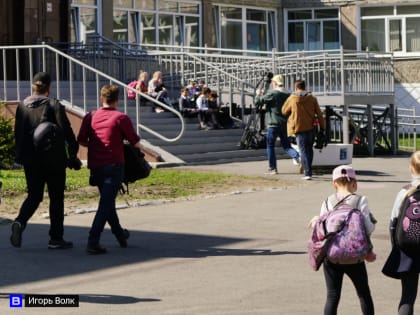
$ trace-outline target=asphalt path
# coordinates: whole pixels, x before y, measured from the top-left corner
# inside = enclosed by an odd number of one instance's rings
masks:
[[[198,199],[153,203],[118,210],[123,225],[131,231],[128,248],[120,248],[107,227],[103,234],[102,243],[108,250],[107,255],[91,256],[86,254],[85,249],[88,232],[94,213],[68,215],[65,220],[65,237],[74,242],[75,248],[68,250],[47,250],[49,221],[35,215],[24,232],[22,248],[12,248],[9,242],[10,224],[0,225],[0,314],[172,314],[199,315],[250,314],[322,314],[326,293],[322,270],[314,273],[309,266],[306,245],[310,235],[307,225],[310,218],[319,212],[321,202],[333,191],[330,170],[318,170],[312,181],[303,181],[290,160],[280,160],[278,178],[291,183],[287,188],[274,187],[260,191],[238,191],[232,186],[232,192]],[[372,240],[378,257],[377,262],[367,264],[369,279],[377,315],[396,314],[400,291],[400,282],[382,276],[381,269],[390,249],[388,226],[391,209],[396,193],[409,180],[407,155],[390,157],[354,158],[353,163],[358,175],[359,193],[368,196],[370,207],[378,221]],[[10,294],[44,294],[52,296],[60,294],[78,294],[80,303],[78,308],[54,307],[10,308]],[[267,161],[191,167],[197,169],[247,175],[264,176]],[[357,296],[350,281],[345,279],[338,313],[352,315],[361,313]],[[420,305],[415,310],[420,313]]]

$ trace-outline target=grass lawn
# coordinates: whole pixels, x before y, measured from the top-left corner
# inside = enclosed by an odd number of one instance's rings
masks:
[[[129,194],[117,196],[117,203],[126,202],[134,202],[152,200],[166,200],[204,195],[216,194],[248,189],[259,190],[269,187],[279,186],[286,186],[286,184],[277,179],[271,178],[232,175],[217,173],[192,171],[183,169],[153,169],[148,178],[129,184]],[[80,171],[67,170],[67,175],[65,197],[65,203],[66,211],[89,207],[96,207],[98,200],[98,191],[96,187],[89,186],[89,170],[84,166]],[[0,206],[0,217],[9,217],[16,214],[26,195],[26,184],[23,170],[0,170],[0,178],[3,183],[3,202]],[[48,198],[46,192],[45,197],[40,206],[42,212],[48,212]]]

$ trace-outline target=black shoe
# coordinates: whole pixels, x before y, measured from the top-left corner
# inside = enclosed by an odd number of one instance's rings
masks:
[[[107,252],[106,248],[102,247],[98,244],[96,245],[88,245],[86,250],[88,254],[93,255],[99,255],[107,253]]]
[[[48,246],[49,249],[66,249],[73,248],[73,243],[68,241],[63,240],[65,239],[62,239],[58,240],[50,240]]]
[[[128,230],[124,228],[122,234],[116,237],[119,243],[120,247],[125,248],[128,246],[127,239],[129,238],[130,234]]]
[[[22,237],[23,228],[21,223],[17,221],[14,221],[11,225],[11,229],[12,233],[10,239],[12,246],[19,248],[21,247]]]

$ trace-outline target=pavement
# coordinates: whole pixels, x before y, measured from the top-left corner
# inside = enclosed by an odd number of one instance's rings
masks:
[[[0,225],[0,300],[0,314],[154,314],[158,315],[287,314],[322,314],[326,293],[322,269],[315,273],[309,266],[306,245],[310,235],[307,224],[311,217],[319,212],[321,203],[333,190],[330,171],[318,170],[312,181],[303,181],[290,160],[278,160],[279,178],[291,185],[284,187],[274,187],[258,191],[239,191],[233,187],[229,193],[206,197],[141,205],[119,210],[120,221],[131,233],[128,248],[120,248],[107,227],[103,234],[102,243],[109,250],[107,255],[90,256],[85,253],[86,239],[94,213],[68,215],[65,220],[65,237],[74,242],[75,248],[68,250],[47,250],[49,221],[38,216],[33,217],[23,235],[23,246],[17,250],[9,244],[10,224]],[[376,262],[367,264],[370,285],[377,315],[396,314],[400,293],[400,282],[382,276],[381,270],[390,248],[388,225],[392,205],[396,194],[409,179],[408,156],[353,158],[353,163],[358,175],[358,192],[368,196],[370,207],[378,221],[372,240],[378,257]],[[79,308],[51,307],[10,309],[9,294],[77,294],[80,300]],[[254,176],[262,176],[267,167],[266,161],[190,167],[196,169]],[[361,313],[357,296],[349,279],[345,277],[338,314],[352,315]],[[414,311],[420,313],[420,305]]]

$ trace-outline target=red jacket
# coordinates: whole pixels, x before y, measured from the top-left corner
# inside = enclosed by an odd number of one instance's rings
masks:
[[[116,164],[124,164],[124,157],[123,140],[127,140],[133,145],[140,141],[140,137],[136,133],[130,118],[125,114],[120,112],[114,108],[104,108],[102,107],[93,113],[91,112],[84,117],[77,139],[80,144],[88,147],[88,167],[89,169]]]

